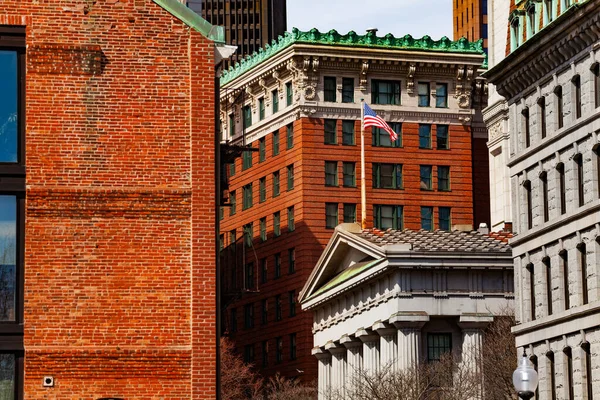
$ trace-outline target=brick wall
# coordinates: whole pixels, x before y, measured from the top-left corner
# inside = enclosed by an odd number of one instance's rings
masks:
[[[120,397],[130,399],[203,399],[215,397],[216,343],[214,177],[214,44],[151,1],[136,0],[104,2],[76,1],[33,2],[8,0],[0,3],[0,24],[26,25],[27,56],[26,117],[27,188],[25,282],[25,398],[83,398]],[[42,376],[54,376],[55,387],[42,387]]]

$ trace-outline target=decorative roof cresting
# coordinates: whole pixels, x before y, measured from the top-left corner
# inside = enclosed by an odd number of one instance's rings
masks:
[[[468,53],[484,55],[482,39],[472,42],[463,37],[456,41],[451,40],[445,36],[439,40],[435,41],[426,35],[419,39],[414,38],[408,34],[398,39],[389,33],[382,37],[377,36],[375,32],[368,32],[364,35],[359,35],[352,31],[343,36],[333,29],[325,33],[321,33],[315,27],[306,33],[293,27],[292,32],[287,32],[271,43],[244,58],[227,70],[223,71],[220,80],[221,85],[226,84],[294,43],[314,44],[359,47],[365,47],[389,49]]]

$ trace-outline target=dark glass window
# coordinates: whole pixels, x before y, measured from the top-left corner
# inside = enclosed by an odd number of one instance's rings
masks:
[[[372,96],[371,103],[374,104],[381,104],[400,105],[400,81],[372,80],[371,83],[371,92]]]
[[[288,191],[293,190],[294,186],[294,168],[293,163],[292,165],[288,165],[286,169],[287,171],[287,189]]]
[[[419,148],[430,149],[431,147],[431,125],[427,124],[419,124]]]
[[[275,307],[276,321],[281,321],[282,319],[282,308],[281,295],[277,295],[276,297],[275,295]]]
[[[585,392],[587,396],[587,400],[593,400],[593,386],[592,363],[592,359],[591,346],[589,342],[585,342],[581,344],[581,348],[583,349],[584,355],[585,369],[586,373]]]
[[[20,109],[20,89],[19,85],[20,65],[19,67],[21,51],[16,49],[0,49],[0,93],[3,93],[0,97],[0,163],[16,163],[19,161],[20,141],[20,125],[22,120],[19,115]]]
[[[263,299],[261,302],[261,323],[262,325],[266,325],[268,322],[268,299]]]
[[[245,264],[245,288],[248,289],[254,289],[255,286],[254,263],[252,262]]]
[[[346,223],[352,223],[356,222],[356,204],[354,204],[344,203],[343,208],[344,206],[343,222]]]
[[[422,206],[421,209],[421,229],[432,231],[433,229],[433,207],[427,206]]]
[[[441,191],[449,191],[450,189],[450,167],[448,166],[438,166],[438,190]]]
[[[563,106],[563,98],[562,87],[560,86],[554,90],[556,106],[555,104],[557,123],[559,129],[563,127],[564,123]]]
[[[439,361],[443,355],[451,352],[452,348],[451,333],[428,333],[427,336],[427,357],[428,361]]]
[[[243,107],[243,114],[244,128],[247,128],[251,126],[252,124],[252,113],[251,108],[249,105]]]
[[[266,157],[266,142],[265,138],[261,138],[258,142],[259,142],[259,163],[261,163],[265,161]]]
[[[418,85],[418,106],[421,107],[430,107],[430,84],[427,82],[419,82]]]
[[[289,317],[294,317],[296,314],[296,300],[295,291],[293,290],[291,291],[289,291],[288,296],[289,302],[288,307],[289,305]]]
[[[250,304],[246,304],[244,307],[244,324],[246,329],[250,329],[254,327],[254,306],[251,302]]]
[[[433,189],[432,184],[432,166],[428,165],[421,165],[420,168],[420,189],[423,190],[431,190]]]
[[[259,179],[259,202],[262,203],[266,201],[266,177],[264,177]]]
[[[278,253],[274,255],[274,278],[277,279],[281,277],[281,255],[282,254]]]
[[[252,152],[248,150],[242,152],[242,170],[245,170],[251,167],[252,167]]]
[[[326,228],[332,229],[336,227],[338,224],[338,203],[326,203],[325,207],[326,219]]]
[[[268,352],[269,354],[268,347],[268,341],[266,340],[265,339],[262,343],[262,365],[263,367],[267,367],[269,362],[269,357]]]
[[[20,261],[19,249],[22,245],[19,237],[19,233],[21,229],[19,221],[20,208],[19,199],[16,195],[5,195],[0,193],[0,302],[0,321],[6,322],[7,321],[13,322],[17,320],[16,310],[17,294],[17,266]],[[2,184],[0,181],[0,189]]]
[[[355,145],[355,121],[351,120],[345,120],[343,121],[342,122],[342,144],[345,145]]]
[[[548,193],[548,183],[547,174],[548,173],[544,172],[540,174],[540,183],[542,201],[543,211],[543,217],[545,223],[549,220],[549,216]]]
[[[334,77],[324,77],[324,101],[327,102],[336,102],[336,94],[337,90],[336,85],[336,78]]]
[[[555,364],[554,353],[553,352],[549,352],[546,354],[549,366],[548,367],[548,371],[550,388],[551,396],[551,400],[556,400],[556,386],[555,375],[556,371],[555,368]]]
[[[560,206],[560,211],[561,215],[566,213],[566,197],[565,174],[564,163],[559,163],[556,167],[557,172],[558,176],[558,182],[559,188],[558,186]]]
[[[581,80],[579,74],[572,79],[574,103],[575,107],[575,117],[576,119],[581,117],[582,109],[581,85]]]
[[[230,216],[235,215],[237,210],[237,204],[236,193],[237,192],[233,191],[229,193],[230,211]]]
[[[325,161],[325,186],[338,186],[338,165],[337,161]]]
[[[272,135],[272,155],[274,156],[278,155],[280,151],[279,148],[279,133],[278,131],[274,131]]]
[[[529,282],[529,288],[530,310],[530,320],[536,320],[536,314],[535,310],[536,306],[535,291],[535,272],[533,263],[527,264],[525,269],[528,276]]]
[[[343,162],[343,186],[346,187],[355,187],[356,185],[355,168],[356,170],[355,163],[353,162]]]
[[[278,112],[279,104],[278,90],[274,90],[271,94],[272,94],[272,112],[273,114],[277,112]]]
[[[262,217],[259,222],[260,228],[260,237],[263,242],[267,240],[266,221],[266,217]]]
[[[281,235],[280,220],[280,212],[278,211],[273,214],[273,232],[275,237],[277,237]]]
[[[261,120],[262,121],[265,117],[265,104],[264,97],[262,97],[258,100],[259,102],[259,120]]]
[[[378,147],[402,147],[402,124],[397,122],[395,123],[387,123],[398,135],[398,139],[394,141],[391,141],[390,134],[383,129],[376,127],[372,127],[372,145]]]
[[[297,357],[297,342],[296,333],[292,333],[291,335],[290,333],[290,360],[295,360]]]
[[[600,107],[600,64],[596,62],[592,69],[594,85],[594,100],[595,108],[596,108]]]
[[[446,125],[437,125],[436,128],[436,147],[438,150],[441,149],[449,149],[449,145],[448,126]]]
[[[275,197],[279,196],[280,192],[280,175],[279,171],[277,171],[273,173],[273,197]]]
[[[252,246],[253,236],[253,223],[249,223],[243,226],[243,230],[247,247],[251,247]]]
[[[587,248],[585,243],[579,243],[577,246],[579,262],[579,265],[581,273],[581,286],[582,300],[582,304],[588,304],[588,273],[587,252]]]
[[[384,230],[390,229],[401,230],[403,229],[403,206],[387,205],[374,205],[374,224],[377,229]]]
[[[568,396],[567,400],[574,400],[574,390],[573,383],[574,385],[573,376],[573,363],[572,352],[570,347],[566,347],[563,351],[566,359],[566,380],[565,384],[567,388],[568,392]]]
[[[526,180],[523,184],[524,190],[525,188],[526,200],[527,222],[527,229],[532,229],[533,223],[533,212],[532,195],[532,191],[531,182]]]
[[[327,144],[336,144],[337,142],[337,131],[336,133],[337,120],[331,119],[325,119],[324,122],[324,143]]]
[[[288,249],[288,273],[291,274],[295,273],[295,248],[292,248]]]
[[[290,206],[287,210],[288,226],[288,230],[291,232],[295,230],[295,217],[294,206]]]
[[[229,115],[228,119],[229,129],[229,133],[230,137],[233,137],[235,134],[235,120],[234,115],[233,113]]]
[[[354,78],[342,78],[342,102],[345,103],[353,103],[354,101]]]
[[[267,258],[262,258],[261,261],[261,283],[266,283],[268,279],[268,265]]]
[[[229,176],[232,177],[236,174],[235,162],[233,162],[229,164]]]
[[[447,108],[448,106],[448,95],[447,84],[445,83],[437,83],[436,88],[436,107],[439,108]]]
[[[541,97],[538,102],[539,121],[541,138],[543,139],[547,136],[546,110],[545,97]]]
[[[283,360],[283,341],[282,337],[277,337],[276,340],[276,363],[281,363]]]
[[[577,176],[577,181],[578,203],[579,207],[583,206],[585,202],[584,193],[584,187],[583,164],[583,158],[581,154],[574,155],[574,158]]]
[[[373,188],[396,189],[403,189],[403,183],[402,164],[384,164],[375,163],[373,166]]]
[[[286,105],[289,106],[292,104],[293,100],[293,93],[292,84],[291,82],[287,82],[286,85]]]
[[[552,296],[552,273],[550,257],[547,256],[542,259],[543,266],[544,264],[546,282],[547,308],[548,315],[551,315],[553,311]]]
[[[567,311],[570,307],[570,301],[569,278],[569,271],[568,254],[567,250],[563,250],[559,252],[559,258],[561,266],[562,271],[563,285],[563,289],[564,307]]]
[[[447,231],[450,231],[451,227],[451,211],[450,207],[439,207],[438,209],[439,229]]]
[[[294,132],[293,123],[291,123],[286,126],[287,150],[293,148],[294,142]]]
[[[253,206],[253,198],[252,183],[251,183],[244,186],[243,187],[243,210],[245,210]]]
[[[522,126],[525,145],[527,149],[530,145],[531,141],[530,132],[530,126],[529,109],[527,108],[522,111]]]

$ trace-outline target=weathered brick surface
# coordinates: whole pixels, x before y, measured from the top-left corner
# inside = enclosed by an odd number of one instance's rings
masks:
[[[216,341],[215,295],[214,104],[214,44],[150,0],[80,1],[6,1],[0,2],[0,25],[27,26],[26,122],[27,188],[25,283],[25,398],[92,399],[111,396],[129,399],[215,399]],[[55,376],[54,388],[42,388],[42,376]]]

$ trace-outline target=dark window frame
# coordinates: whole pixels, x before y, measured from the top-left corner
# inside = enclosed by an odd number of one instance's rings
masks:
[[[537,102],[538,106],[538,118],[540,129],[540,134],[542,139],[546,138],[547,134],[547,130],[546,111],[546,104],[545,97],[541,97]]]
[[[351,146],[356,145],[355,136],[355,120],[342,120],[342,145]]]
[[[450,149],[449,142],[449,126],[447,125],[436,125],[436,149],[439,150],[448,150]]]
[[[436,83],[436,108],[448,108],[448,84],[446,83]],[[442,100],[444,101],[440,101],[440,97]]]
[[[400,190],[404,189],[403,182],[403,164],[381,163],[372,163],[372,187],[379,189],[398,189]],[[385,183],[389,181],[389,185]]]
[[[434,229],[434,208],[431,206],[421,206],[420,209],[421,225],[421,229],[429,231],[433,231]]]
[[[293,148],[294,144],[294,130],[293,123],[294,122],[290,123],[286,126],[286,146],[288,150]]]
[[[451,207],[438,207],[438,226],[440,230],[451,231],[451,219],[452,221],[451,214]],[[447,217],[446,219],[446,215],[447,213]]]
[[[352,223],[356,222],[356,210],[357,208],[355,203],[344,203],[343,206],[343,219],[344,223]]]
[[[438,191],[451,191],[450,166],[438,166],[437,169],[438,187]]]
[[[327,202],[325,205],[325,225],[326,229],[334,229],[339,223],[339,203],[331,203]],[[335,223],[331,222],[335,221]]]
[[[432,148],[431,131],[431,124],[419,124],[419,148],[424,149],[430,149]]]
[[[392,229],[396,230],[400,230],[404,229],[404,207],[401,205],[397,205],[375,204],[373,207],[374,223],[374,227],[381,230]],[[384,215],[384,210],[386,215],[391,211],[391,216]],[[384,220],[385,222],[392,222],[384,224]]]
[[[418,82],[417,86],[418,100],[418,107],[430,107],[431,103],[430,86],[430,82]],[[424,93],[422,93],[422,89],[424,89]]]
[[[323,123],[324,137],[324,144],[334,145],[337,144],[337,119],[324,119]]]
[[[342,174],[343,179],[342,186],[345,187],[356,187],[356,162],[347,162],[343,161],[342,164]]]
[[[447,332],[432,332],[427,334],[427,346],[426,350],[427,354],[427,362],[433,362],[440,361],[441,356],[448,353],[452,353],[452,334]],[[439,339],[443,339],[444,343],[442,344],[439,343]],[[436,338],[438,343],[436,345]]]
[[[401,81],[391,80],[384,80],[372,79],[371,82],[371,104],[396,105],[401,105]],[[385,92],[383,85],[387,86]]]
[[[293,102],[293,91],[292,82],[288,82],[285,84],[286,90],[286,106],[291,106]]]
[[[324,96],[323,101],[326,102],[337,102],[337,84],[336,77],[324,76],[323,85]]]
[[[579,75],[575,75],[571,80],[573,93],[572,97],[573,99],[572,103],[574,104],[575,110],[574,114],[576,119],[581,118],[582,114],[582,102],[581,83],[581,79]]]
[[[325,186],[330,187],[339,187],[338,174],[338,161],[325,161],[324,171],[325,173]]]
[[[354,78],[343,77],[342,80],[342,103],[354,103],[354,93],[355,87],[354,82]]]

